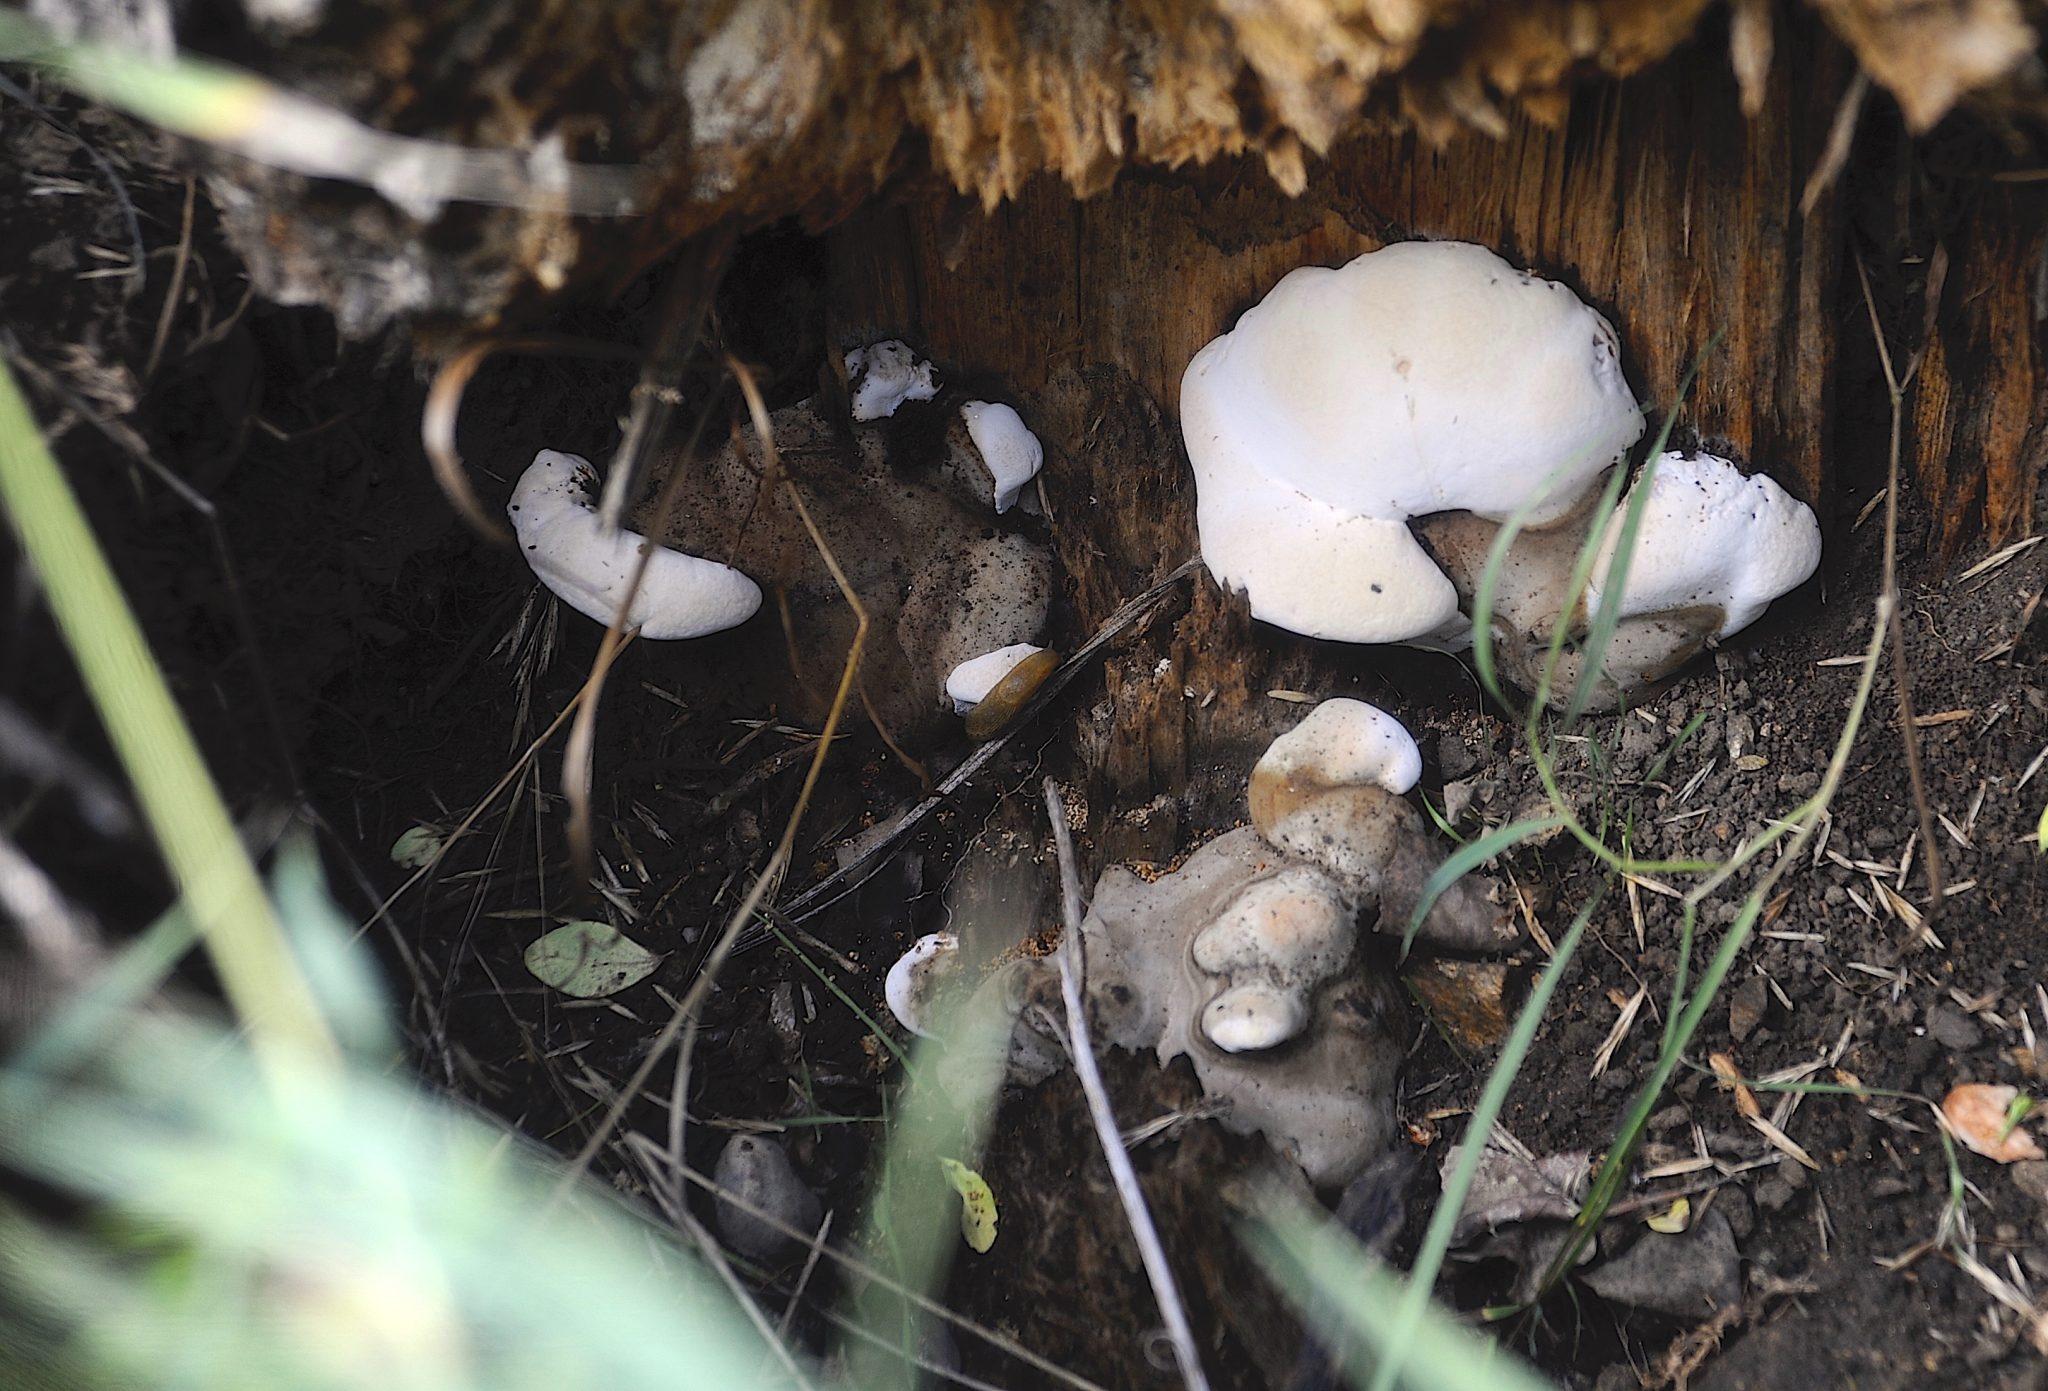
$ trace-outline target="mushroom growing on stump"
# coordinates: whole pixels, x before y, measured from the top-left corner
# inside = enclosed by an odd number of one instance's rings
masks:
[[[1501,520],[1526,507],[1535,526],[1557,520],[1640,436],[1644,421],[1620,368],[1616,338],[1608,322],[1564,287],[1517,270],[1485,248],[1450,242],[1407,242],[1365,254],[1340,269],[1298,268],[1192,359],[1181,384],[1181,424],[1197,484],[1198,526],[1204,561],[1221,584],[1246,591],[1253,616],[1311,637],[1378,643],[1429,637],[1449,629],[1457,618],[1457,592],[1408,527],[1411,518],[1459,510]]]
[[[1229,831],[1197,849],[1179,868],[1150,881],[1114,865],[1102,874],[1080,929],[1090,1011],[1106,1044],[1155,1054],[1162,1065],[1185,1055],[1207,1095],[1226,1104],[1220,1121],[1240,1133],[1260,1132],[1319,1186],[1339,1186],[1357,1174],[1392,1136],[1394,1085],[1404,1049],[1393,983],[1368,967],[1359,949],[1361,916],[1377,908],[1381,931],[1404,929],[1416,892],[1436,862],[1420,817],[1393,789],[1411,789],[1420,771],[1419,752],[1398,721],[1362,701],[1326,701],[1268,750],[1251,777],[1254,826]],[[1049,1039],[1031,1024],[1040,1013],[1058,1017],[1056,976],[1045,962],[1012,962],[982,985],[969,1009],[1008,1010],[1018,1019],[1009,1060],[1011,1078],[1030,1085],[1051,1074]],[[1516,936],[1505,910],[1488,899],[1482,881],[1468,880],[1425,918],[1420,939],[1467,950],[1508,945]],[[1028,998],[1047,1004],[1043,1012],[1020,1008]]]
[[[639,629],[642,638],[661,640],[694,638],[738,626],[757,612],[762,595],[754,581],[730,566],[655,544],[639,533],[622,529],[605,533],[591,503],[597,480],[594,468],[582,456],[542,449],[518,481],[507,508],[523,558],[546,587],[578,611],[606,625],[617,616],[645,549],[648,561],[623,626]]]
[[[1536,688],[1559,621],[1573,637],[1614,601],[1618,618],[1590,706],[1607,709],[1677,671],[1708,644],[1748,627],[1777,598],[1804,583],[1818,567],[1822,540],[1813,512],[1764,474],[1745,477],[1731,461],[1709,454],[1660,454],[1637,480],[1607,522],[1583,601],[1566,611],[1573,570],[1593,519],[1590,506],[1567,527],[1518,537],[1506,552],[1496,581],[1493,630],[1501,666],[1519,685]],[[1499,528],[1470,516],[1446,516],[1425,522],[1422,531],[1467,600],[1477,589]],[[1610,596],[1610,579],[1628,515],[1640,496],[1643,508],[1620,596]],[[1583,658],[1573,643],[1562,649],[1550,689],[1560,699],[1578,683]]]
[[[1463,643],[1490,545],[1511,517],[1524,526],[1504,559],[1494,607],[1507,675],[1532,687],[1597,500],[1600,481],[1640,437],[1644,420],[1622,373],[1614,329],[1566,288],[1514,268],[1486,249],[1459,243],[1406,242],[1363,255],[1340,269],[1299,268],[1193,358],[1182,381],[1182,426],[1196,481],[1201,554],[1219,583],[1246,591],[1252,616],[1307,636],[1345,641]],[[1607,654],[1595,705],[1608,705],[1679,668],[1709,640],[1734,632],[1813,572],[1820,540],[1810,512],[1766,479],[1745,480],[1726,460],[1665,455],[1652,488],[1622,621]],[[1552,692],[1560,700],[1573,690],[1577,671],[1566,661]]]

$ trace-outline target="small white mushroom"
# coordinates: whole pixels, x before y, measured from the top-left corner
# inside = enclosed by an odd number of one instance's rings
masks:
[[[918,360],[908,345],[898,340],[887,340],[847,352],[845,359],[849,380],[853,420],[867,422],[892,416],[905,401],[931,400],[938,391],[931,362]]]
[[[962,406],[960,414],[993,482],[995,512],[1004,514],[1016,501],[1024,485],[1038,473],[1043,463],[1042,445],[1013,408],[1006,404],[970,400]]]
[[[1722,615],[1713,636],[1726,637],[1749,625],[1777,598],[1804,583],[1817,569],[1821,552],[1821,535],[1813,512],[1763,473],[1745,478],[1731,461],[1704,453],[1691,458],[1668,452],[1657,457],[1648,473],[1648,489],[1620,603],[1623,617],[1709,607]],[[1587,598],[1587,612],[1597,614],[1605,601],[1604,589],[1630,506],[1646,485],[1640,478],[1610,519]]]
[[[956,714],[965,715],[983,701],[996,686],[1017,666],[1045,649],[1030,643],[1015,643],[970,659],[954,667],[946,678],[945,691],[952,702]]]
[[[623,529],[605,533],[591,504],[597,476],[586,458],[558,451],[541,450],[519,480],[507,508],[522,555],[544,585],[573,608],[600,623],[609,624],[617,614],[645,547],[652,550],[625,624],[651,640],[693,638],[735,627],[757,612],[762,593],[753,580],[730,566],[651,543],[641,534]]]
[[[1613,328],[1568,289],[1516,269],[1485,248],[1460,243],[1408,241],[1365,254],[1338,270],[1310,266],[1292,272],[1191,361],[1181,385],[1182,425],[1197,484],[1198,524],[1204,560],[1220,582],[1247,591],[1253,615],[1305,635],[1359,642],[1392,642],[1436,635],[1455,620],[1457,593],[1407,527],[1411,517],[1462,510],[1498,520],[1521,511],[1537,527],[1565,517],[1590,484],[1638,439],[1644,422],[1623,374]]]
[[[921,1037],[929,1037],[929,1008],[937,992],[958,965],[959,938],[954,934],[942,932],[922,936],[892,965],[885,979],[885,1000],[892,1015],[906,1030]]]
[[[1206,1005],[1201,1016],[1202,1031],[1215,1046],[1234,1053],[1270,1048],[1296,1036],[1309,1024],[1314,987],[1342,967],[1356,945],[1356,912],[1343,890],[1324,873],[1297,864],[1247,886],[1192,942],[1191,959],[1203,972],[1228,979],[1229,985]]]

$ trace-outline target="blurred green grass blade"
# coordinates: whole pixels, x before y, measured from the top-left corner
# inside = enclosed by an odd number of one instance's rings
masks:
[[[192,920],[182,905],[175,905],[95,970],[93,977],[23,1044],[9,1060],[0,1086],[18,1086],[34,1075],[57,1072],[72,1066],[88,1055],[119,1020],[162,986],[197,939]]]
[[[385,1063],[399,1056],[402,1044],[392,1026],[393,1008],[372,954],[357,940],[354,923],[341,913],[329,891],[316,847],[311,836],[300,830],[286,837],[277,850],[271,868],[271,888],[276,910],[322,1016],[342,1044],[371,1063]]]
[[[10,370],[0,362],[0,497],[157,840],[211,955],[231,1003],[261,1050],[292,1047],[313,1055],[332,1054],[332,1042],[289,952],[260,880],[70,487],[47,448]]]
[[[0,1161],[83,1202],[100,1239],[47,1231],[0,1199],[0,1309],[28,1293],[75,1331],[103,1374],[73,1385],[250,1386],[355,1391],[558,1391],[564,1386],[603,1386],[617,1391],[764,1386],[767,1349],[690,1251],[592,1185],[550,1208],[558,1164],[483,1122],[357,1065],[335,1070],[286,1053],[280,1065],[293,1085],[268,1089],[248,1048],[217,1031],[162,1012],[129,1019],[104,1042],[96,1068],[39,1097],[0,1087]],[[297,1102],[312,1087],[323,1104]]]
[[[1263,1220],[1240,1233],[1256,1260],[1330,1347],[1349,1351],[1344,1371],[1354,1386],[1365,1387],[1371,1366],[1359,1364],[1361,1351],[1385,1356],[1394,1348],[1402,1283],[1322,1214],[1293,1198],[1271,1197]],[[1416,1391],[1549,1391],[1537,1374],[1495,1342],[1469,1331],[1427,1303],[1422,1317],[1400,1344],[1406,1367],[1400,1382]]]
[[[1430,1297],[1487,1141],[1525,1062],[1555,989],[1570,962],[1601,897],[1597,894],[1578,911],[1531,990],[1472,1111],[1461,1145],[1405,1282],[1391,1322],[1384,1352],[1371,1385],[1372,1391],[1390,1391],[1408,1359],[1412,1341],[1427,1315]]]
[[[1428,912],[1451,886],[1482,864],[1516,844],[1568,824],[1562,815],[1513,821],[1459,847],[1433,872],[1425,883],[1403,932],[1401,952],[1405,955]]]

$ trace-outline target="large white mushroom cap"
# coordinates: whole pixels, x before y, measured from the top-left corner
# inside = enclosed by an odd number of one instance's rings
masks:
[[[1458,509],[1501,520],[1523,509],[1533,526],[1560,519],[1641,434],[1643,419],[1623,374],[1613,328],[1567,288],[1518,270],[1484,247],[1448,242],[1407,242],[1365,254],[1340,269],[1298,268],[1192,360],[1182,382],[1181,421],[1198,486],[1198,520],[1204,559],[1221,582],[1247,589],[1254,615],[1312,636],[1370,643],[1429,635],[1456,612],[1455,590],[1404,525],[1412,517]]]
[[[1724,615],[1716,636],[1726,637],[1753,622],[1773,600],[1803,583],[1818,568],[1822,539],[1814,513],[1766,475],[1743,476],[1731,461],[1704,453],[1690,459],[1668,452],[1656,458],[1621,601],[1623,617],[1696,607],[1720,609]],[[1610,520],[1586,599],[1588,612],[1597,614],[1629,507],[1645,484],[1639,479]]]
[[[647,639],[690,639],[734,627],[750,618],[760,606],[761,592],[753,580],[730,566],[656,545],[638,533],[622,529],[604,533],[592,506],[596,472],[582,456],[542,449],[518,481],[507,509],[523,556],[545,586],[580,613],[608,625],[617,614],[645,546],[653,549],[625,623]]]

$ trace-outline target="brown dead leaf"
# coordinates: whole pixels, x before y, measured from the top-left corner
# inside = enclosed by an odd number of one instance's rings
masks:
[[[1762,1119],[1761,1108],[1752,1090],[1742,1082],[1740,1072],[1729,1054],[1716,1052],[1709,1056],[1709,1065],[1724,1087],[1732,1091],[1737,1109],[1745,1118],[1753,1122]]]
[[[1943,1100],[1939,1113],[1949,1132],[1974,1152],[2002,1164],[2048,1158],[2029,1132],[2017,1124],[2007,1131],[2007,1114],[2020,1093],[2012,1085],[1966,1084],[1955,1086]]]

